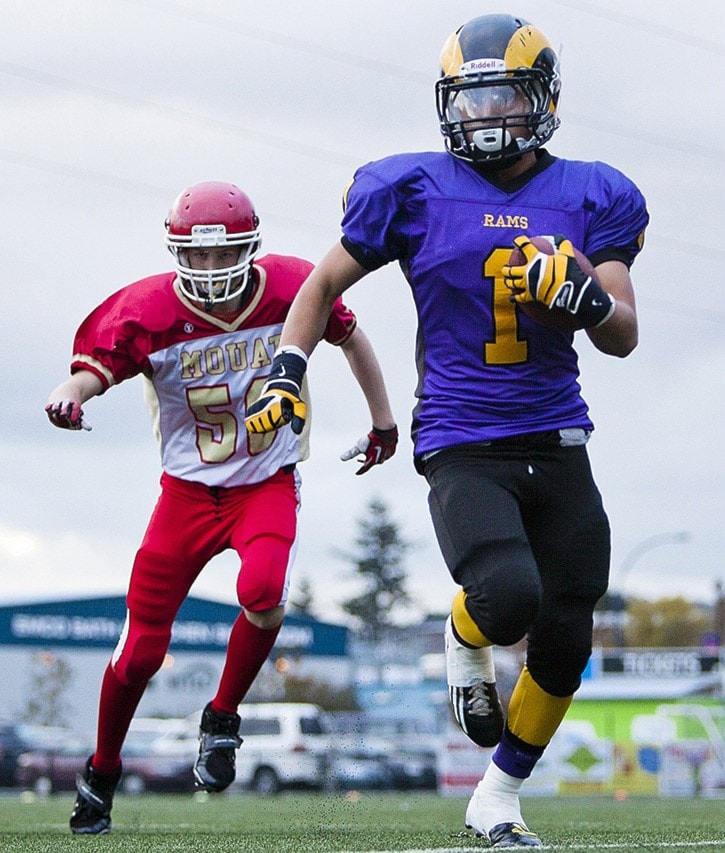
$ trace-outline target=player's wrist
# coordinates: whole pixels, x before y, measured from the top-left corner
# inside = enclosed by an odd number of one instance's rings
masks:
[[[609,294],[605,295],[609,298],[610,303],[608,309],[602,318],[592,326],[589,328],[599,328],[609,321],[614,314],[616,309],[617,303],[615,299]]]
[[[299,395],[307,365],[307,355],[299,348],[291,345],[282,347],[275,353],[269,378],[265,385],[265,391],[280,389]]]
[[[372,428],[372,433],[379,438],[390,441],[398,438],[398,429],[395,423],[392,427],[385,429],[379,428],[373,425]]]
[[[584,295],[587,298],[582,300],[576,313],[580,319],[583,328],[595,328],[601,326],[609,320],[615,311],[616,303],[615,299],[596,282],[592,280]]]

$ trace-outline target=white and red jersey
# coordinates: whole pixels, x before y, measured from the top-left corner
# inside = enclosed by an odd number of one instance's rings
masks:
[[[187,299],[173,272],[148,277],[131,284],[109,297],[84,320],[76,334],[70,372],[84,369],[94,372],[107,388],[141,373],[147,380],[146,395],[161,448],[162,468],[171,476],[212,486],[228,487],[262,482],[284,466],[302,461],[308,454],[309,419],[301,436],[287,429],[264,435],[247,435],[244,423],[245,409],[257,398],[266,379],[287,313],[297,292],[313,267],[309,262],[290,256],[268,255],[256,261],[253,295],[241,313],[231,321],[219,318]],[[344,343],[356,327],[356,317],[338,298],[323,337],[335,346]]]

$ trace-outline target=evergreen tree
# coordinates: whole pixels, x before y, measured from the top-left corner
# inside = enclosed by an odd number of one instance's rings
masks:
[[[30,682],[30,696],[25,709],[24,719],[28,722],[43,725],[63,726],[67,724],[67,715],[68,707],[65,697],[72,681],[72,670],[67,661],[50,652],[42,652],[34,656]]]
[[[405,556],[412,546],[401,535],[397,524],[390,519],[387,506],[379,498],[373,498],[368,503],[365,516],[358,520],[359,533],[355,541],[358,550],[353,554],[340,553],[341,557],[355,565],[355,572],[363,582],[364,588],[360,594],[341,603],[342,608],[357,621],[362,638],[373,641],[380,640],[386,628],[394,625],[393,616],[395,609],[410,603],[411,598],[406,588]]]
[[[314,617],[313,607],[314,601],[314,593],[309,579],[303,577],[298,585],[296,592],[294,593],[289,602],[290,609],[297,614]]]

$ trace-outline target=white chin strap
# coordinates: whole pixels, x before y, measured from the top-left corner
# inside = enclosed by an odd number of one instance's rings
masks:
[[[493,153],[505,150],[512,143],[512,138],[509,132],[499,128],[477,129],[472,135],[471,140],[476,148],[486,153]]]

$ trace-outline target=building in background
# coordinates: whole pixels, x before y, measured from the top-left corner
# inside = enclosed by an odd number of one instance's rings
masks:
[[[0,717],[65,726],[79,730],[92,728],[96,721],[98,685],[124,624],[126,609],[124,596],[16,604],[0,607]],[[191,597],[185,600],[174,623],[170,648],[163,666],[151,682],[139,705],[137,716],[185,716],[203,707],[216,690],[231,627],[240,610],[237,606]],[[280,700],[280,685],[275,666],[281,671],[292,661],[296,675],[318,679],[334,687],[348,686],[353,672],[349,652],[349,630],[345,627],[290,613],[286,617],[269,663],[259,676],[249,697],[252,701]]]

